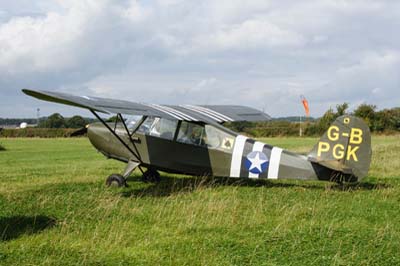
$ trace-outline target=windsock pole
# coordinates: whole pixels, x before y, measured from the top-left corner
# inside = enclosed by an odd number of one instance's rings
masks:
[[[302,118],[300,114],[299,121],[300,121],[299,126],[299,136],[302,137]]]

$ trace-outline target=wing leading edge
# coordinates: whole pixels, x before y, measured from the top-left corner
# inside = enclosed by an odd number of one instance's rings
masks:
[[[219,123],[241,121],[267,121],[271,119],[270,116],[256,109],[250,107],[234,105],[169,105],[151,104],[130,102],[128,101],[86,96],[77,96],[59,92],[39,91],[24,89],[22,91],[28,95],[46,101],[69,105],[109,114],[117,114],[153,116],[176,120],[195,121],[199,121],[207,123]]]

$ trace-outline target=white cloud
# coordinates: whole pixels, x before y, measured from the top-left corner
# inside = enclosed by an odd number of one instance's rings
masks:
[[[272,47],[287,47],[300,46],[305,43],[305,38],[299,34],[288,30],[282,29],[275,25],[266,21],[254,19],[250,19],[245,21],[239,25],[233,25],[220,30],[211,35],[207,35],[207,37],[199,39],[200,47],[213,50],[214,46],[218,49],[259,49],[263,50]]]
[[[384,51],[380,53],[369,51],[363,56],[357,64],[346,67],[340,68],[337,73],[345,78],[355,77],[353,76],[357,75],[370,74],[374,73],[378,75],[395,74],[389,72],[397,71],[400,63],[400,51]]]
[[[93,4],[89,6],[85,6],[80,4],[68,10],[66,14],[62,14],[51,12],[47,13],[44,17],[16,17],[5,23],[0,26],[0,69],[4,72],[14,74],[30,72],[48,72],[58,71],[70,68],[79,64],[80,48],[79,42],[84,36],[87,25],[88,16],[95,15],[94,9],[88,9],[88,14],[84,14],[83,9],[93,7]]]
[[[122,9],[121,11],[121,15],[126,18],[127,18],[133,22],[133,23],[142,22],[144,21],[152,15],[152,11],[150,8],[142,6],[139,2],[135,0],[131,0],[128,8],[126,9]]]
[[[400,97],[399,80],[400,37],[397,32],[400,25],[400,2],[396,1],[327,0],[317,1],[273,1],[257,0],[245,2],[239,0],[203,1],[159,0],[150,1],[130,0],[103,0],[39,1],[15,0],[2,6],[0,13],[0,97],[13,104],[28,101],[30,105],[39,103],[21,95],[19,90],[23,87],[29,87],[69,91],[78,94],[97,94],[101,96],[159,103],[223,103],[252,105],[278,116],[296,114],[301,110],[298,100],[299,94],[305,94],[309,101],[314,115],[319,115],[331,105],[346,101],[353,103],[368,101],[383,107],[397,105]],[[10,107],[0,107],[0,116],[23,116],[17,112],[9,114]],[[63,106],[54,106],[55,111]]]

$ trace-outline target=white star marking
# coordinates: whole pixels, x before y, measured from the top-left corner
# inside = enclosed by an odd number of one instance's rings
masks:
[[[262,171],[262,167],[260,166],[266,162],[268,161],[260,158],[260,153],[255,153],[257,154],[253,157],[255,158],[248,158],[251,163],[251,165],[249,169],[250,170],[255,169],[253,168],[257,168],[261,173]]]

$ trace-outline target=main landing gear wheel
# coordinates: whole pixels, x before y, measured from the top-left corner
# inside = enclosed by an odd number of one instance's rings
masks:
[[[119,187],[127,187],[126,179],[121,175],[119,174],[111,174],[106,180],[106,186],[108,187],[112,186]]]
[[[148,169],[147,171],[143,173],[142,180],[144,182],[156,183],[161,181],[161,179],[160,175],[156,170],[152,169]]]

